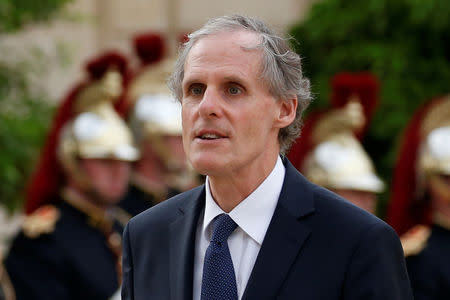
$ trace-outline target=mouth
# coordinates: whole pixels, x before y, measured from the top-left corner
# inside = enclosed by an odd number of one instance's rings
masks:
[[[214,140],[226,138],[228,137],[218,132],[212,131],[200,131],[195,137],[196,139],[207,140]]]

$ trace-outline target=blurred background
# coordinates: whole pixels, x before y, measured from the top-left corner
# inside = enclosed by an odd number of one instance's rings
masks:
[[[311,79],[315,100],[308,111],[329,106],[330,78],[338,72],[354,72],[369,71],[377,77],[380,83],[379,100],[368,131],[362,141],[365,148],[373,159],[378,172],[387,185],[386,191],[380,196],[378,215],[384,217],[396,152],[402,131],[415,110],[427,100],[449,93],[450,76],[450,2],[446,0],[283,0],[262,2],[257,0],[236,1],[188,0],[0,0],[0,183],[1,213],[7,216],[19,212],[23,204],[25,184],[35,165],[55,108],[70,88],[85,76],[84,65],[87,59],[106,50],[117,49],[128,56],[131,63],[137,65],[132,46],[133,35],[154,30],[167,38],[169,55],[175,55],[177,44],[183,35],[198,28],[210,17],[226,14],[239,13],[258,17],[292,38],[292,43],[303,58],[305,75]],[[2,230],[8,230],[1,223]]]

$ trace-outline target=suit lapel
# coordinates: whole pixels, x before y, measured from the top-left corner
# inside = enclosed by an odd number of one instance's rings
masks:
[[[170,224],[169,232],[170,236],[169,262],[170,290],[171,300],[192,299],[193,275],[193,266],[195,251],[195,238],[198,219],[204,204],[205,195],[204,186],[194,190],[192,195],[187,197],[183,202],[183,206],[179,207],[179,216],[174,222]]]
[[[242,299],[275,299],[278,292],[298,254],[308,237],[311,231],[302,221],[302,219],[313,213],[314,209],[312,193],[305,178],[299,173],[295,169],[285,158],[283,161],[286,168],[286,174],[279,200],[253,269]]]

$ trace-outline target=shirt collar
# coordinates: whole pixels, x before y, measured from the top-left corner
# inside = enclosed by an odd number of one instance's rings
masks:
[[[246,198],[229,213],[229,215],[239,227],[260,245],[261,245],[276,207],[283,183],[285,174],[285,168],[279,156],[278,157],[275,166],[272,171],[260,185]],[[219,207],[212,197],[209,186],[209,181],[207,176],[205,185],[206,189],[206,196],[205,211],[202,232],[209,241],[212,230],[210,224],[215,217],[225,212]]]

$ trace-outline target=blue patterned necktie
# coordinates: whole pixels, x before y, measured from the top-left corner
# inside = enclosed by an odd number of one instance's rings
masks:
[[[235,229],[238,225],[226,214],[221,214],[216,219],[214,225],[214,230],[212,235],[212,239],[206,251],[204,262],[202,283],[201,290],[201,300],[238,300],[236,281],[234,269],[229,249],[227,240],[229,236]]]

